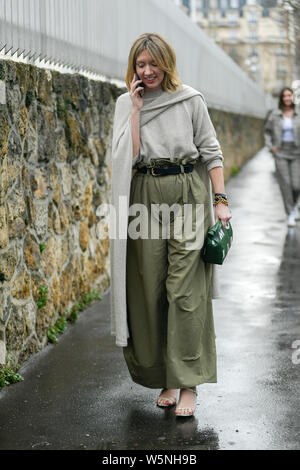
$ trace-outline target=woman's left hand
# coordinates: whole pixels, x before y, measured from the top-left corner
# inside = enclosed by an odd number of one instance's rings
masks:
[[[217,223],[218,219],[222,219],[221,220],[223,227],[225,227],[227,223],[232,217],[232,216],[229,209],[227,205],[220,202],[215,207],[215,218]]]

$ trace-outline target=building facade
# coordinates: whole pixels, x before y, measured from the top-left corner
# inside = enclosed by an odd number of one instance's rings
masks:
[[[295,29],[293,13],[291,8],[282,4],[282,0],[173,0],[176,4],[230,56],[248,75],[268,92],[277,97],[282,86],[291,86],[296,77],[295,58],[296,54],[295,41]]]

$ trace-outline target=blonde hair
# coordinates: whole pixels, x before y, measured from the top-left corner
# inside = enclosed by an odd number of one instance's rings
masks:
[[[131,84],[135,71],[135,67],[138,56],[145,48],[153,58],[160,69],[165,72],[163,80],[161,84],[162,89],[167,92],[171,92],[176,91],[177,87],[182,87],[182,82],[179,77],[176,67],[176,56],[174,50],[168,41],[159,34],[157,33],[143,33],[135,40],[131,48],[128,58],[128,63],[126,77],[126,83],[129,93],[131,88]]]

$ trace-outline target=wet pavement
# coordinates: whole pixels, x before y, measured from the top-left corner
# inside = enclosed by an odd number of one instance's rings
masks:
[[[213,300],[218,358],[218,383],[198,385],[197,410],[194,417],[179,418],[174,415],[174,408],[164,410],[154,404],[160,390],[148,389],[132,382],[123,358],[122,349],[116,346],[110,332],[109,293],[82,312],[74,325],[69,325],[57,345],[50,345],[24,363],[19,372],[24,376],[24,381],[0,390],[0,449],[171,449],[184,450],[207,449],[300,449],[299,395],[300,391],[300,364],[293,363],[293,342],[300,339],[300,221],[296,228],[287,229],[282,201],[275,177],[272,157],[264,148],[251,160],[226,185],[233,217],[234,243],[223,266],[218,267],[223,298]]]

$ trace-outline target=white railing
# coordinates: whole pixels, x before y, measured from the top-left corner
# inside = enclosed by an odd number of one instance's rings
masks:
[[[265,117],[267,110],[274,106],[274,100],[268,95],[240,69],[236,63],[178,8],[172,0],[0,0],[0,50],[21,55],[30,59],[45,59],[51,63],[65,65],[79,71],[84,70],[103,75],[109,78],[124,80],[130,47],[137,36],[144,32],[159,32],[171,43],[175,50],[177,58],[177,68],[182,81],[196,88],[203,93],[209,106],[243,114]]]

